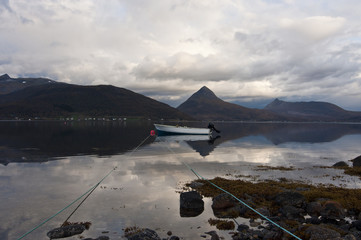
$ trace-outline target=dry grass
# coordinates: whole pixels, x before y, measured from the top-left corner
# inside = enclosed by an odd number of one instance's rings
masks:
[[[234,230],[235,226],[234,222],[232,221],[223,220],[215,219],[210,218],[208,221],[211,226],[216,226],[217,229],[222,230]]]
[[[257,171],[261,171],[274,170],[287,171],[291,171],[296,170],[293,166],[287,167],[280,166],[276,167],[262,165],[258,165],[260,166],[256,166],[259,168],[255,170]]]
[[[252,200],[256,207],[261,207],[265,206],[271,209],[275,207],[271,199],[278,193],[287,190],[292,190],[296,191],[299,189],[307,189],[299,192],[304,195],[308,202],[316,201],[319,199],[330,199],[339,202],[344,208],[356,210],[358,213],[361,212],[361,189],[347,189],[330,185],[318,185],[316,186],[299,182],[287,181],[276,181],[272,180],[268,181],[254,183],[242,180],[231,180],[217,177],[211,180],[210,181],[220,187],[236,196],[238,198],[243,199],[247,199],[248,196],[252,196]],[[205,184],[201,187],[196,189],[205,197],[214,197],[223,192],[204,180],[196,180]]]

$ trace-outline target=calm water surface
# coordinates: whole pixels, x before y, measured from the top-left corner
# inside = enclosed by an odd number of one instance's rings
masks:
[[[93,186],[113,168],[118,167],[100,185],[70,219],[71,222],[86,221],[92,222],[90,229],[81,236],[95,238],[104,234],[113,239],[124,239],[123,228],[132,226],[147,227],[156,230],[161,237],[166,237],[167,230],[184,239],[202,239],[204,232],[217,229],[208,225],[208,219],[215,218],[211,208],[211,199],[205,198],[205,211],[195,217],[180,217],[179,194],[184,183],[196,179],[195,175],[186,167],[184,162],[207,179],[217,176],[232,178],[237,176],[248,180],[261,179],[277,179],[282,177],[314,183],[328,183],[351,188],[360,188],[359,178],[341,175],[342,171],[319,167],[330,166],[339,161],[347,161],[361,155],[361,124],[351,124],[216,123],[216,127],[222,130],[221,136],[212,140],[202,137],[148,137],[153,127],[152,122],[115,122],[0,122],[0,214],[0,239],[16,239],[42,222],[66,206]],[[22,239],[48,239],[45,233],[61,224],[75,208],[76,204]],[[294,167],[295,171],[286,171],[274,170],[260,171],[261,166],[279,166]],[[226,231],[217,231],[226,239],[231,239]],[[189,126],[206,126],[206,123],[188,123]],[[248,223],[247,219],[239,218],[237,223]],[[145,139],[141,147],[132,151]],[[79,239],[77,235],[69,239]]]

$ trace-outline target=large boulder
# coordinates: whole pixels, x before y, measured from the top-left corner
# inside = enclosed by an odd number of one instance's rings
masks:
[[[304,207],[306,202],[305,198],[301,193],[292,191],[287,191],[276,194],[275,199],[274,199],[277,204],[281,206],[287,206],[285,205],[292,206],[298,208],[302,208]]]
[[[204,200],[203,202],[202,197],[198,192],[194,191],[191,191],[189,192],[185,192],[180,194],[180,216],[183,217],[194,217],[200,215],[204,210]]]
[[[343,219],[345,216],[345,211],[341,204],[335,201],[329,201],[325,202],[321,209],[320,215],[321,213],[322,218],[327,219],[331,219],[336,220]]]
[[[335,167],[348,167],[348,164],[346,162],[342,161],[336,163],[332,166]]]
[[[359,232],[361,229],[361,220],[355,220],[357,221],[352,222],[352,227],[356,228]]]
[[[351,160],[353,163],[353,167],[360,167],[361,165],[361,155]]]
[[[338,239],[341,237],[340,233],[336,231],[321,225],[312,225],[306,229],[305,233],[310,236],[309,240],[323,240],[327,239],[329,240]]]
[[[225,193],[222,193],[212,199],[212,208],[214,215],[218,218],[236,218],[240,215],[242,211],[247,212],[247,211],[246,207],[240,205],[236,199],[235,199],[231,196]]]
[[[309,202],[311,203],[307,203],[306,210],[307,213],[312,217],[316,217],[320,216],[321,208],[322,210],[322,205],[318,202]]]
[[[282,207],[281,206],[280,211],[283,217],[287,218],[285,219],[296,220],[302,222],[304,222],[305,221],[304,216],[303,218],[305,212],[304,209],[300,208],[297,208],[293,206],[287,205],[286,205]]]
[[[231,208],[237,206],[238,204],[237,200],[232,197],[229,195],[225,193],[223,193],[217,196],[212,199],[212,208],[215,209],[222,209]]]
[[[50,239],[54,239],[70,237],[75,235],[80,234],[85,230],[86,230],[86,226],[83,224],[73,224],[71,225],[64,226],[62,227],[56,228],[48,232],[47,235]]]

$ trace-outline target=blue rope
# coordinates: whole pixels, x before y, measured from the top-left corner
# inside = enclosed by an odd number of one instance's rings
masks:
[[[268,221],[282,230],[287,233],[299,240],[303,240],[289,231],[273,221],[256,210],[240,199],[236,197],[236,196],[222,188],[217,185],[206,179],[196,171],[187,164],[188,163],[182,162],[187,168],[191,171],[199,178],[206,181],[218,189],[229,195],[254,212]],[[175,154],[175,152],[167,146],[167,147],[171,152]]]
[[[84,193],[79,197],[62,209],[60,210],[56,213],[42,222],[38,225],[27,232],[17,239],[18,240],[20,240],[42,226],[43,225],[58,215],[71,206],[82,198],[89,193],[95,190],[95,188],[97,188],[103,180],[107,178],[117,167],[115,167],[110,171],[99,181],[92,187]],[[129,155],[129,158],[150,136],[149,134],[135,149],[133,149]],[[72,213],[73,214],[75,211]]]
[[[78,201],[87,194],[94,189],[107,177],[116,169],[114,167],[108,174],[99,181],[96,185],[92,187],[79,197],[62,209],[58,211],[58,212],[53,215],[45,220],[41,223],[32,229],[27,232],[17,239],[18,240],[22,239],[26,236],[42,226],[43,225],[55,217],[68,208],[76,202]]]
[[[206,179],[193,169],[187,164],[183,162],[184,166],[185,165],[199,178],[206,181],[218,189],[224,192],[232,197],[250,209],[265,219],[279,228],[299,240],[303,240],[289,231],[273,221],[250,206],[248,204],[241,200],[231,193],[222,188],[217,185]]]

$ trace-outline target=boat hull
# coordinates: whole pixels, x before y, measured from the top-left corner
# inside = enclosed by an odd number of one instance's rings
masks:
[[[191,127],[175,126],[159,124],[154,124],[155,127],[159,135],[175,134],[182,135],[210,135],[211,133],[210,129],[206,128],[195,128]]]

